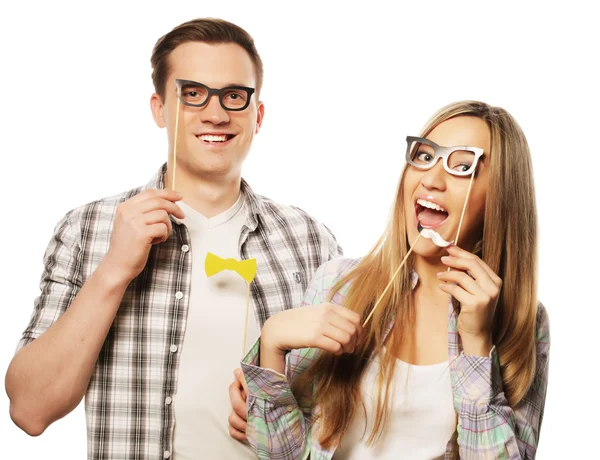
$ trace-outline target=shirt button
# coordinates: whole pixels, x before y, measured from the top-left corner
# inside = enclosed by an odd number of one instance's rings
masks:
[[[165,460],[166,459],[170,458],[171,454],[170,451],[164,451],[164,452],[163,456]]]
[[[177,291],[175,295],[176,299],[181,299],[183,297],[183,293],[181,291]]]
[[[170,352],[174,353],[176,352],[178,348],[177,345],[173,344],[170,347]]]
[[[170,397],[166,397],[165,402],[166,405],[170,405],[172,401],[172,398]]]
[[[181,250],[185,253],[187,253],[189,250],[189,245],[185,244],[183,246],[182,244]]]

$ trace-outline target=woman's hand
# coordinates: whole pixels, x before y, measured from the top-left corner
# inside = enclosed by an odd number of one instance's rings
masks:
[[[466,251],[456,246],[451,246],[447,248],[449,255],[442,257],[441,261],[452,269],[450,271],[438,273],[438,278],[446,283],[440,285],[440,289],[455,298],[461,305],[461,309],[458,319],[458,329],[465,354],[470,355],[487,356],[492,348],[492,325],[495,311],[502,287],[502,281],[492,269],[477,256]]]
[[[303,348],[318,348],[335,354],[352,353],[356,347],[362,328],[360,322],[360,315],[336,304],[326,303],[322,304],[306,306],[284,311],[269,318],[263,327],[261,337],[260,366],[264,368],[270,368],[283,374],[285,366],[284,356],[288,350]]]

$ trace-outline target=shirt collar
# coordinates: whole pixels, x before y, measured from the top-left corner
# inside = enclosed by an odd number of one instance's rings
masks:
[[[410,276],[411,288],[414,290],[418,283],[419,279],[419,277],[416,271],[413,269],[412,271],[411,269]]]

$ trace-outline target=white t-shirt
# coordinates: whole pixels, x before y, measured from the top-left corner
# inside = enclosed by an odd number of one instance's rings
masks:
[[[242,227],[245,221],[244,201],[241,195],[233,207],[219,215],[209,219],[183,203],[179,203],[186,216],[183,221],[190,233],[192,260],[192,278],[189,309],[179,364],[177,391],[173,398],[175,419],[173,456],[174,460],[217,459],[221,460],[251,458],[256,458],[249,445],[241,443],[230,437],[228,430],[228,417],[231,411],[231,406],[228,388],[234,380],[233,369],[240,367],[243,350],[243,338],[248,284],[236,271],[224,270],[208,278],[205,272],[205,259],[208,251],[224,259],[233,258],[240,260],[239,243]],[[250,303],[246,351],[259,337],[259,327]]]
[[[370,448],[365,443],[369,436],[374,422],[376,398],[378,393],[377,379],[380,369],[379,362],[376,357],[366,370],[361,387],[361,391],[368,418],[368,428],[365,432],[366,423],[362,406],[359,406],[349,428],[332,458],[338,460],[345,459],[354,460],[383,459],[406,460],[443,459],[448,441],[455,431],[456,421],[450,377],[449,362],[423,366],[413,365],[397,360],[395,368],[392,409],[382,437]]]

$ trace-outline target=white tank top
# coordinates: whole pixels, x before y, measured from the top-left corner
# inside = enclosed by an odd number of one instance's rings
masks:
[[[390,416],[381,438],[370,448],[365,444],[373,425],[378,391],[377,386],[377,379],[380,369],[379,361],[376,357],[367,369],[361,386],[361,390],[368,421],[367,425],[362,407],[360,404],[349,428],[332,458],[336,460],[347,459],[365,460],[372,459],[443,459],[447,444],[455,431],[456,421],[450,377],[449,362],[421,366],[408,364],[400,360],[396,362],[393,386],[393,398]]]

